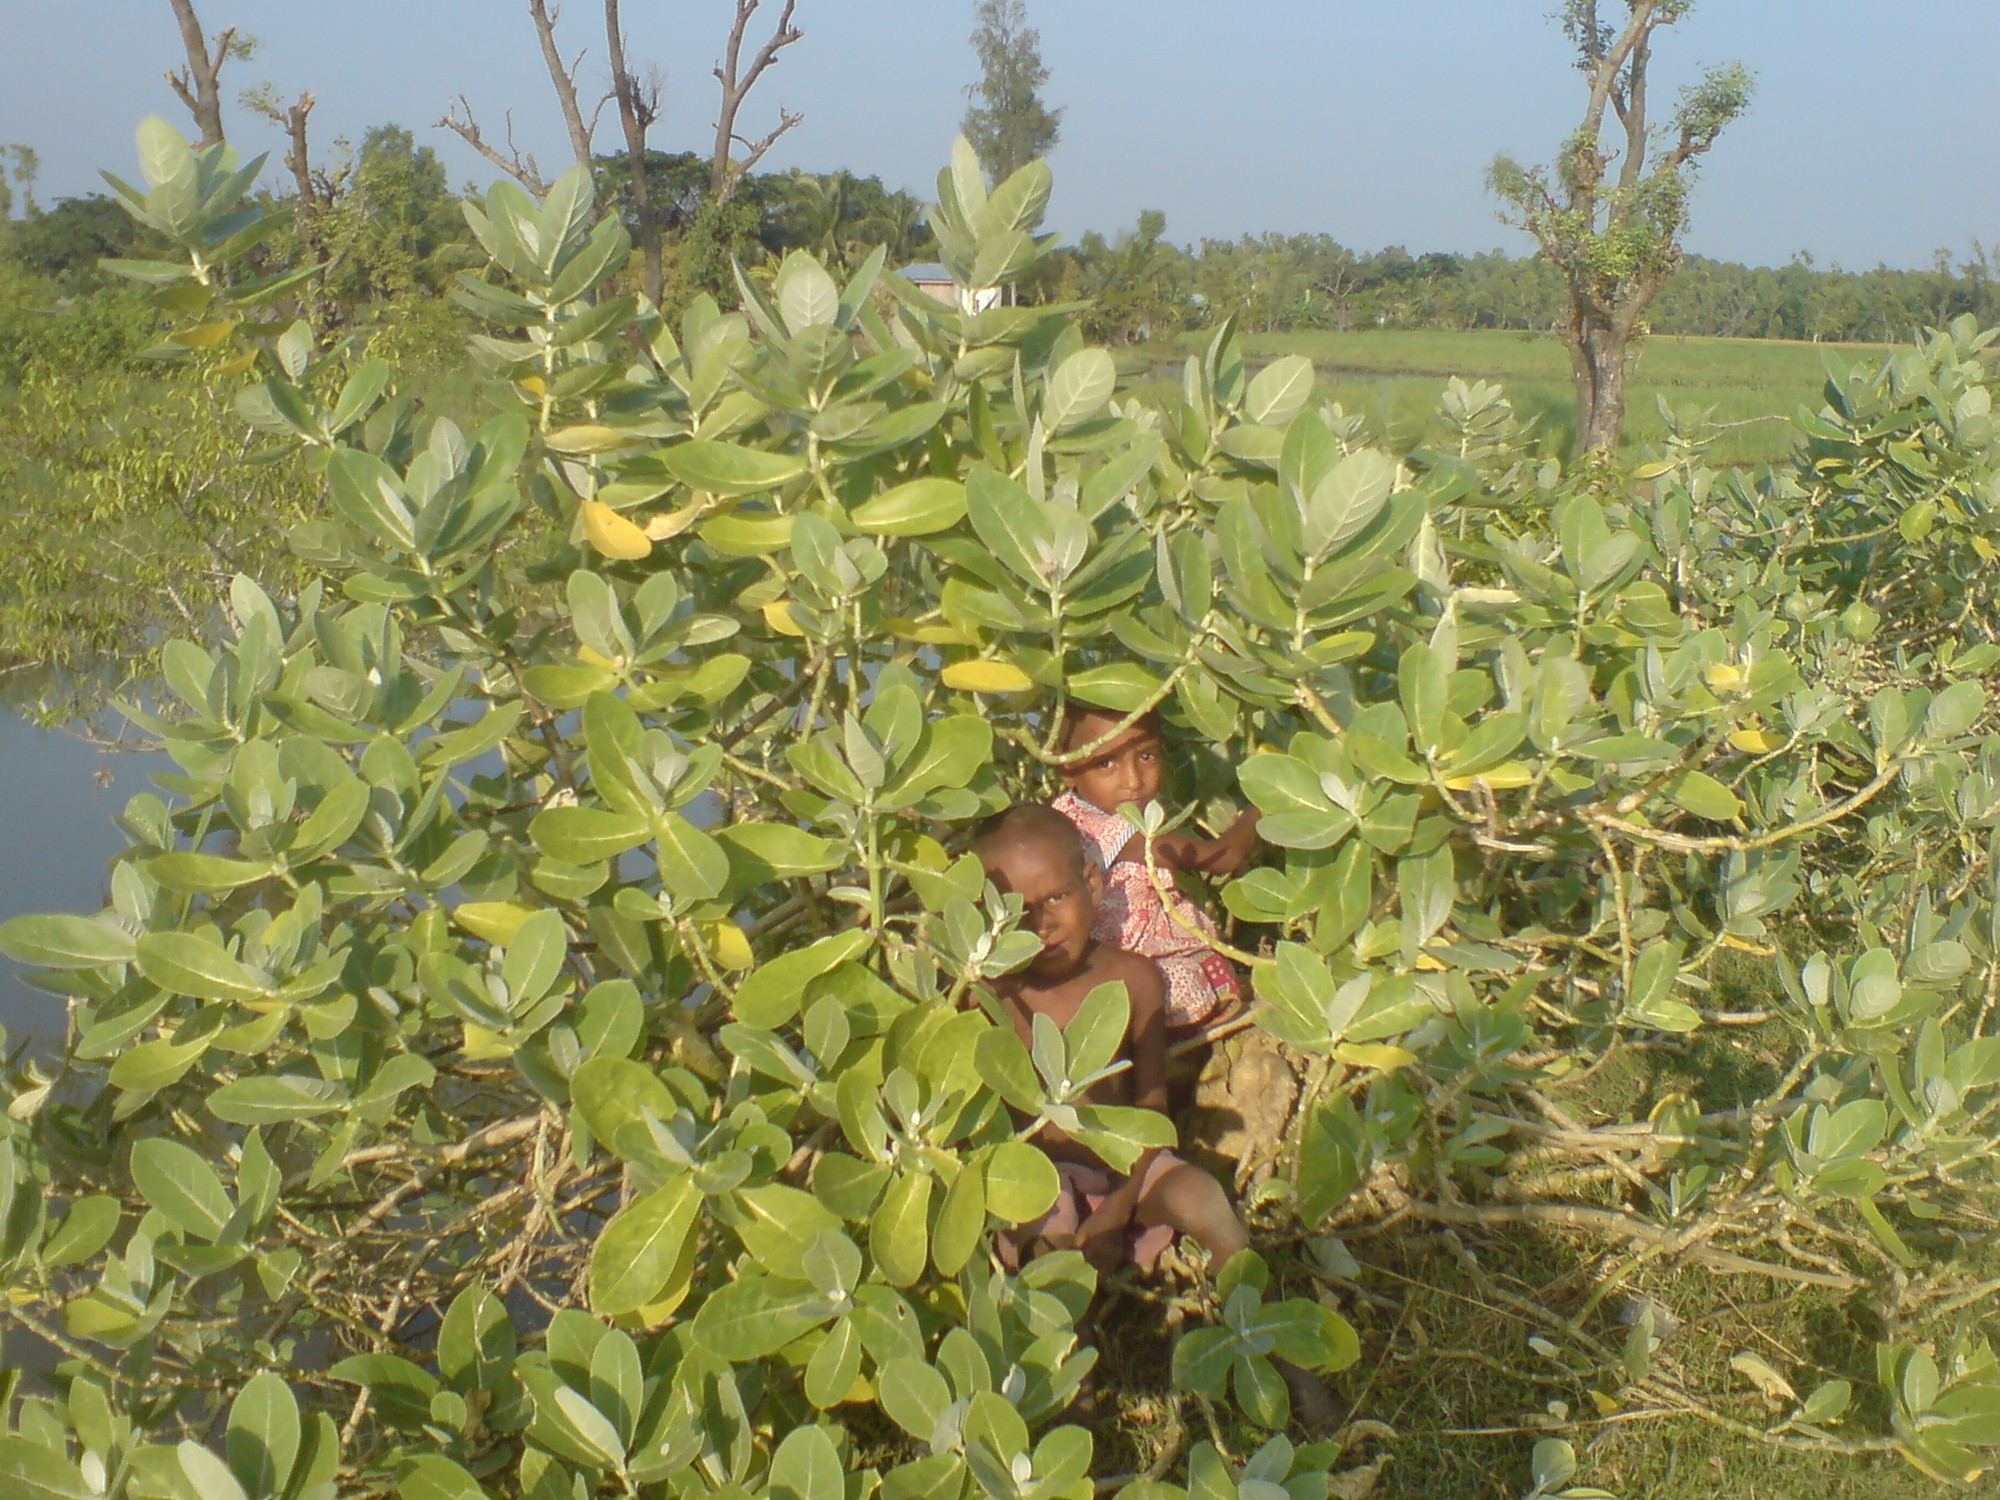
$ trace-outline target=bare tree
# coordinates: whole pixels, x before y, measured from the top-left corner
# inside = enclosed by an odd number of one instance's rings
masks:
[[[612,71],[612,94],[617,104],[628,158],[632,203],[643,260],[643,284],[646,297],[657,305],[663,290],[663,256],[660,229],[652,210],[647,170],[647,133],[658,117],[662,88],[657,73],[642,87],[627,65],[620,16],[620,0],[605,0],[605,19],[608,53]]]
[[[1680,236],[1686,228],[1688,176],[1722,131],[1748,108],[1753,82],[1740,63],[1710,67],[1699,82],[1684,89],[1664,131],[1649,116],[1648,76],[1654,32],[1685,17],[1694,0],[1620,0],[1628,13],[1621,28],[1599,20],[1599,0],[1567,0],[1557,15],[1577,52],[1577,65],[1589,84],[1585,113],[1554,168],[1524,168],[1507,155],[1495,159],[1488,182],[1507,207],[1502,216],[1533,234],[1543,257],[1561,272],[1570,305],[1562,334],[1570,352],[1578,404],[1578,450],[1615,450],[1622,434],[1629,346],[1647,309],[1681,260]],[[1620,153],[1603,140],[1607,111],[1615,113],[1624,145],[1615,180],[1609,172]]]
[[[555,91],[576,163],[588,168],[593,160],[592,140],[604,100],[588,119],[583,116],[576,81],[585,52],[581,50],[566,64],[555,36],[560,10],[551,10],[546,0],[528,0],[528,9],[535,26],[545,64]],[[504,153],[485,139],[465,96],[461,95],[435,126],[455,131],[475,151],[538,198],[547,192],[547,184],[533,155],[521,151],[514,142],[511,110],[507,116],[507,145]]]
[[[204,147],[222,142],[226,138],[221,113],[220,74],[225,62],[234,54],[235,28],[225,28],[209,46],[192,0],[170,0],[180,28],[187,59],[185,71],[169,71],[164,77],[192,115],[201,138],[199,144]]]
[[[747,33],[762,0],[735,0],[736,13],[723,62],[713,70],[722,88],[711,167],[710,202],[718,206],[729,201],[742,181],[781,136],[802,122],[803,114],[780,107],[778,125],[767,135],[754,142],[736,132],[740,108],[760,78],[776,60],[782,49],[801,39],[804,34],[792,25],[797,0],[786,0],[775,30],[744,66],[743,54]],[[732,148],[740,143],[746,150],[742,159],[732,159]]]

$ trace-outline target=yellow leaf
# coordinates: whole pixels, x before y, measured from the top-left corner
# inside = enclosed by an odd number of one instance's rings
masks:
[[[1730,1366],[1751,1381],[1765,1398],[1773,1402],[1796,1402],[1799,1397],[1787,1378],[1758,1355],[1745,1351],[1732,1356],[1729,1361]]]
[[[547,388],[545,380],[540,375],[529,375],[521,378],[517,381],[518,387],[528,395],[538,398],[546,394]]]
[[[1350,1067],[1369,1068],[1385,1072],[1394,1071],[1417,1061],[1417,1055],[1403,1048],[1386,1044],[1342,1044],[1334,1048],[1334,1057]]]
[[[453,909],[451,915],[460,926],[482,940],[503,947],[510,944],[521,925],[531,913],[530,908],[511,902],[477,902],[463,904]]]
[[[1786,737],[1764,729],[1747,728],[1734,731],[1728,738],[1728,743],[1733,747],[1747,753],[1762,755],[1779,750],[1788,742]]]
[[[1723,946],[1764,958],[1775,957],[1777,950],[1773,947],[1753,942],[1731,934],[1725,934],[1721,940]]]
[[[258,357],[258,352],[255,348],[221,362],[214,369],[214,374],[220,377],[232,377],[246,372],[254,366]]]
[[[582,504],[582,518],[585,537],[600,554],[616,560],[633,560],[646,557],[652,549],[652,542],[638,526],[596,500],[584,500]]]
[[[1453,790],[1468,790],[1481,783],[1493,790],[1516,789],[1530,785],[1534,778],[1532,770],[1520,762],[1506,762],[1475,774],[1446,778],[1444,785]]]
[[[1431,954],[1425,953],[1419,955],[1415,961],[1414,966],[1418,971],[1433,972],[1446,971],[1449,966],[1443,961]]]
[[[1704,679],[1710,687],[1718,691],[1729,691],[1739,688],[1745,681],[1746,675],[1741,668],[1731,664],[1718,662],[1709,664],[1704,670]]]
[[[960,691],[988,694],[1021,692],[1033,687],[1033,680],[1018,667],[1008,662],[986,659],[976,659],[953,663],[944,669],[940,678],[946,686]]]
[[[1972,545],[1975,552],[1982,560],[1991,561],[2000,560],[2000,550],[1984,537],[1976,536],[1972,538]]]
[[[754,953],[745,932],[733,921],[725,919],[710,923],[707,936],[712,955],[719,966],[729,970],[743,970],[751,967],[755,961]]]
[[[1657,478],[1673,471],[1676,465],[1673,460],[1655,462],[1640,466],[1633,471],[1632,478],[1641,481]]]
[[[515,1050],[499,1033],[470,1022],[463,1022],[463,1041],[461,1050],[464,1057],[474,1061],[486,1061],[512,1056]]]
[[[790,600],[783,599],[764,605],[762,612],[765,620],[770,629],[779,634],[794,637],[803,637],[805,632],[794,617]]]
[[[226,320],[199,325],[172,335],[173,341],[187,348],[209,348],[221,343],[233,333],[239,325],[237,320]]]
[[[547,446],[559,452],[577,454],[599,453],[622,446],[632,440],[628,435],[610,427],[598,424],[577,424],[550,432],[545,439]]]
[[[704,496],[676,510],[652,516],[646,521],[644,529],[646,535],[655,542],[667,540],[682,533],[698,521],[713,508],[713,501]]]
[[[578,658],[587,664],[602,669],[616,671],[619,664],[588,645],[580,645],[577,652]]]
[[[1614,1415],[1621,1409],[1619,1403],[1612,1397],[1592,1388],[1588,1393],[1600,1416],[1607,1417]]]
[[[882,623],[894,636],[920,644],[977,647],[982,643],[975,634],[949,625],[937,624],[926,624],[904,618],[888,617]]]

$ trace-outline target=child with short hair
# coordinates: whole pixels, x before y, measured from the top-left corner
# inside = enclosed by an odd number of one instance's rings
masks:
[[[1041,953],[1019,970],[989,983],[1022,1040],[1031,1041],[1034,1018],[1040,1014],[1066,1029],[1094,988],[1114,982],[1125,985],[1131,1011],[1120,1058],[1131,1065],[1092,1088],[1091,1103],[1166,1111],[1167,983],[1155,961],[1104,942],[1097,934],[1098,903],[1106,889],[1105,877],[1072,821],[1040,804],[1017,804],[981,823],[972,844],[990,881],[1024,901],[1023,928],[1041,940]],[[1165,1149],[1149,1149],[1122,1176],[1060,1129],[1048,1124],[1036,1141],[1056,1164],[1061,1186],[1056,1204],[1042,1219],[1002,1238],[999,1250],[1011,1266],[1039,1248],[1075,1248],[1103,1274],[1127,1260],[1148,1268],[1179,1232],[1202,1244],[1216,1270],[1249,1244],[1249,1235],[1217,1179]],[[1323,1424],[1332,1410],[1319,1381],[1299,1368],[1277,1360],[1300,1416],[1311,1425]]]
[[[1125,984],[1131,1015],[1122,1055],[1131,1065],[1096,1086],[1092,1102],[1166,1111],[1166,983],[1154,961],[1103,942],[1094,928],[1106,880],[1070,820],[1039,804],[1017,804],[980,825],[973,846],[990,880],[1024,902],[1023,927],[1042,941],[1042,952],[1022,969],[990,985],[1023,1040],[1031,1040],[1034,1015],[1044,1015],[1066,1028],[1094,988],[1114,982]],[[1179,1231],[1204,1244],[1217,1268],[1249,1242],[1219,1182],[1166,1150],[1150,1149],[1123,1178],[1109,1172],[1095,1154],[1050,1125],[1037,1141],[1056,1163],[1065,1188],[1050,1216],[1023,1233],[1024,1241],[1065,1239],[1103,1272],[1127,1259],[1148,1266]]]
[[[1090,754],[1061,768],[1067,790],[1050,805],[1076,826],[1104,872],[1105,886],[1097,917],[1097,936],[1106,943],[1155,961],[1167,985],[1166,1022],[1177,1041],[1230,1017],[1243,1004],[1244,985],[1234,966],[1202,939],[1217,935],[1214,919],[1170,885],[1173,873],[1236,874],[1257,847],[1256,812],[1247,810],[1217,839],[1202,839],[1177,831],[1153,840],[1152,854],[1168,888],[1163,902],[1147,869],[1146,839],[1118,814],[1125,803],[1143,807],[1160,796],[1165,776],[1165,745],[1157,712],[1148,712],[1121,730],[1126,715],[1073,705],[1066,713],[1058,747],[1064,755],[1086,748]]]

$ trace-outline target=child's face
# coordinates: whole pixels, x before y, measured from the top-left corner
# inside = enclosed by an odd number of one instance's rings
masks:
[[[1050,839],[1030,839],[980,854],[987,875],[1001,891],[1019,895],[1024,903],[1023,928],[1041,940],[1042,953],[1028,964],[1025,973],[1039,982],[1057,983],[1076,971],[1088,954],[1102,881],[1096,865]]]
[[[1164,745],[1158,729],[1143,720],[1104,745],[1088,759],[1065,768],[1062,777],[1070,790],[1102,811],[1114,812],[1126,802],[1143,806],[1159,797],[1163,785],[1165,765]],[[1076,719],[1066,741],[1065,749],[1092,745],[1120,722],[1119,715],[1085,713]]]

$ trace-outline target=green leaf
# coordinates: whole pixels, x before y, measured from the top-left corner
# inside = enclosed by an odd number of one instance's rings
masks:
[[[231,1407],[226,1436],[227,1463],[251,1496],[277,1495],[291,1473],[301,1447],[301,1426],[298,1404],[286,1382],[274,1372],[264,1371],[251,1378],[239,1392]]]
[[[655,828],[656,856],[663,886],[677,901],[693,903],[717,896],[727,884],[730,871],[729,858],[722,845],[678,813],[668,812],[659,819]]]
[[[93,1195],[76,1200],[42,1247],[40,1258],[44,1266],[56,1267],[84,1262],[92,1258],[111,1241],[122,1219],[123,1205],[117,1198],[107,1195]]]
[[[528,830],[537,847],[550,857],[574,865],[589,865],[610,859],[649,840],[653,835],[652,821],[635,813],[618,813],[595,808],[565,807],[545,809],[534,817]]]
[[[890,1360],[878,1371],[876,1382],[878,1401],[884,1413],[919,1441],[929,1442],[952,1403],[951,1390],[944,1376],[919,1358],[903,1357]]]
[[[691,489],[721,496],[744,496],[770,489],[806,472],[807,464],[801,456],[761,451],[718,440],[695,439],[657,451],[658,461],[668,474]]]
[[[921,1277],[930,1255],[927,1224],[932,1185],[931,1176],[916,1170],[897,1177],[870,1220],[869,1250],[884,1280],[893,1287],[912,1286]]]
[[[1690,770],[1681,773],[1670,781],[1665,789],[1671,800],[1684,810],[1704,819],[1726,822],[1735,820],[1743,813],[1743,805],[1737,797],[1718,781],[1702,772]]]
[[[995,1146],[985,1161],[986,1207],[995,1217],[1013,1225],[1031,1222],[1050,1211],[1060,1190],[1060,1178],[1056,1167],[1044,1151],[1026,1142],[1010,1141]]]
[[[849,517],[856,529],[876,535],[919,536],[944,531],[956,525],[966,514],[966,488],[955,479],[927,476],[894,487],[854,508]]]
[[[144,862],[146,873],[167,889],[197,894],[212,894],[239,888],[269,877],[273,871],[269,865],[196,853],[183,852],[163,855]]]
[[[224,1086],[208,1097],[208,1109],[219,1118],[236,1124],[257,1125],[307,1119],[345,1108],[350,1098],[342,1084],[310,1076],[288,1074],[242,1079]]]
[[[23,1436],[0,1436],[0,1491],[11,1500],[102,1500],[100,1493],[87,1484],[77,1467],[64,1456]]]
[[[800,1426],[790,1432],[779,1446],[772,1459],[769,1477],[770,1500],[846,1500],[846,1472],[834,1440],[824,1429],[814,1426]]]
[[[597,1141],[612,1148],[625,1128],[636,1126],[642,1129],[647,1116],[662,1122],[673,1119],[681,1106],[666,1085],[649,1066],[627,1057],[595,1057],[579,1065],[570,1079],[571,1102]]]
[[[734,1016],[746,1026],[773,1031],[791,1021],[800,1011],[807,984],[858,956],[868,947],[868,934],[855,930],[819,940],[809,947],[778,956],[754,970],[739,987],[733,1001]]]
[[[145,935],[137,944],[137,965],[145,977],[169,992],[212,1001],[242,1003],[263,999],[271,992],[269,983],[224,951],[217,943],[190,932],[162,932]]]
[[[24,965],[52,969],[78,969],[132,961],[136,947],[130,935],[89,918],[67,915],[31,915],[16,918],[0,926],[0,953]]]
[[[1095,668],[1071,675],[1065,682],[1066,689],[1072,697],[1083,703],[1108,708],[1120,713],[1129,713],[1158,700],[1163,681],[1161,677],[1136,663],[1126,662]]]
[[[204,1242],[213,1243],[236,1209],[218,1175],[199,1154],[183,1144],[157,1137],[139,1141],[131,1151],[131,1172],[135,1186],[150,1205],[184,1233]]]
[[[946,1192],[938,1214],[931,1249],[932,1260],[939,1274],[946,1277],[955,1276],[968,1263],[979,1246],[985,1229],[987,1208],[984,1176],[974,1164],[963,1164]]]
[[[606,1318],[634,1312],[657,1301],[672,1279],[695,1226],[703,1197],[690,1179],[680,1179],[637,1199],[607,1225],[592,1251],[589,1269],[589,1298],[592,1311]]]
[[[424,1454],[415,1458],[399,1480],[396,1493],[400,1500],[488,1500],[487,1493],[463,1467],[453,1460],[438,1454]]]
[[[1284,427],[1302,410],[1310,399],[1316,377],[1312,361],[1304,355],[1288,355],[1275,360],[1250,381],[1244,400],[1244,413],[1252,422],[1269,427]]]
[[[1117,371],[1111,354],[1103,348],[1085,348],[1065,358],[1050,374],[1041,416],[1049,432],[1059,433],[1097,416],[1107,405],[1116,387]]]

